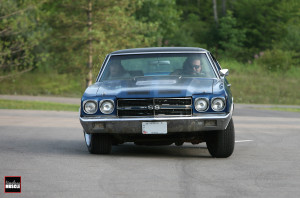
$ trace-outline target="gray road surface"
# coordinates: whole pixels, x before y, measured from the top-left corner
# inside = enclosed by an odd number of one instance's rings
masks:
[[[105,197],[163,197],[179,198],[186,197],[300,197],[300,114],[252,109],[246,105],[236,105],[234,117],[236,132],[236,145],[234,153],[229,159],[217,159],[210,157],[205,144],[193,145],[185,143],[182,147],[170,146],[147,147],[134,145],[130,143],[114,147],[111,155],[90,155],[85,146],[81,127],[76,112],[35,111],[13,110],[0,110],[0,197],[50,197]],[[22,194],[4,194],[4,176],[22,176]]]

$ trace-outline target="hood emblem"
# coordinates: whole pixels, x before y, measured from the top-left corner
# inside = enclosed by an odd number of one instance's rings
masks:
[[[160,108],[160,106],[159,105],[155,105],[154,108],[155,110],[159,110]]]
[[[160,106],[158,105],[152,106],[154,105],[149,105],[147,106],[148,110],[154,110],[152,109],[156,110],[160,110]]]

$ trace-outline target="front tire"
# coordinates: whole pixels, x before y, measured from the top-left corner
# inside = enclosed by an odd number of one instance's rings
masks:
[[[110,135],[106,134],[88,134],[85,132],[84,131],[85,142],[89,152],[92,154],[108,154],[111,152],[112,144],[112,139]]]
[[[225,158],[230,157],[234,150],[235,138],[235,131],[234,127],[233,120],[231,119],[226,129],[221,131],[217,131],[213,134],[210,134],[210,136],[207,140],[207,142],[206,142],[208,150],[211,155],[212,156],[218,158]]]

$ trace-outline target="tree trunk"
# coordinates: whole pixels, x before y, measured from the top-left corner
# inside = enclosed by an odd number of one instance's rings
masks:
[[[226,0],[222,0],[222,13],[224,17],[226,14]]]
[[[216,27],[218,27],[218,19],[217,8],[217,4],[216,0],[212,0],[213,4],[214,19],[216,24]]]
[[[89,47],[88,54],[88,63],[87,65],[88,69],[88,73],[86,81],[86,86],[90,86],[92,83],[92,66],[93,62],[92,55],[93,57],[92,44],[92,34],[91,36],[92,30],[92,4],[91,0],[89,0],[88,5],[88,13],[87,11],[88,17],[88,49]]]
[[[200,8],[200,0],[197,0],[197,6],[199,10]]]

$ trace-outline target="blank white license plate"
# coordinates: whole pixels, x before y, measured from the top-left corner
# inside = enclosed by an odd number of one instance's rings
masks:
[[[145,134],[167,134],[167,122],[142,122],[142,133]]]

